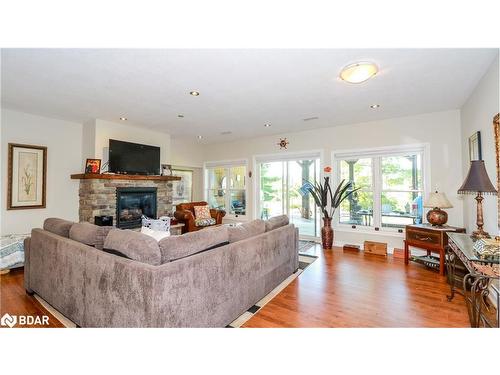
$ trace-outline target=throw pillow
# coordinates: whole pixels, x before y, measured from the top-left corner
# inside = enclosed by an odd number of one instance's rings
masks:
[[[209,206],[208,205],[205,205],[201,206],[194,206],[195,218],[198,219],[209,219],[211,218]]]
[[[143,226],[142,228],[141,226],[141,233],[145,234],[153,238],[157,241],[159,241],[162,239],[170,236],[170,232],[168,231],[156,231],[149,228]]]

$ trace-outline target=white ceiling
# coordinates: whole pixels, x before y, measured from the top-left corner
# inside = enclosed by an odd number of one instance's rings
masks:
[[[498,49],[277,49],[252,50],[176,49],[2,49],[2,104],[7,108],[79,122],[95,118],[116,121],[122,116],[129,118],[127,123],[163,131],[180,138],[204,136],[204,143],[348,124],[443,110],[460,108],[498,53]],[[348,84],[337,78],[341,68],[351,63],[366,60],[375,62],[381,70],[373,79],[358,85]],[[196,98],[188,94],[192,90],[197,90],[202,94]],[[369,109],[370,104],[381,104],[378,110]],[[317,120],[304,122],[303,119],[318,116]],[[267,122],[273,124],[269,129],[262,125]],[[229,130],[232,134],[220,135]],[[185,118],[176,117],[181,112]]]

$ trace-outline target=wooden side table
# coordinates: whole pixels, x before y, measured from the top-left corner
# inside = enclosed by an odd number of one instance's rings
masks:
[[[445,274],[445,248],[448,243],[448,239],[447,232],[465,233],[465,229],[451,226],[436,227],[429,224],[415,224],[406,226],[406,238],[404,242],[404,252],[405,264],[408,264],[411,256],[409,248],[410,246],[427,250],[428,257],[432,253],[439,253],[439,272],[443,277]]]
[[[183,223],[178,223],[176,224],[172,224],[170,227],[170,231],[172,235],[181,235],[182,233],[182,228],[186,225]]]

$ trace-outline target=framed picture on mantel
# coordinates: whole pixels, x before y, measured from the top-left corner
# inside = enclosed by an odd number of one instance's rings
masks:
[[[47,147],[9,143],[8,146],[8,181],[7,210],[20,209],[46,208],[46,179],[47,157]]]

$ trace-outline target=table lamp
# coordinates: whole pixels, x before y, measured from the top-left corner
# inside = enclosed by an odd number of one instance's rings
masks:
[[[424,203],[424,207],[433,208],[428,211],[426,216],[429,223],[434,226],[441,227],[447,222],[448,216],[446,212],[441,209],[446,208],[452,208],[453,206],[446,197],[445,193],[441,193],[437,191],[430,193],[427,199]]]
[[[477,216],[476,220],[477,230],[472,233],[472,237],[477,239],[480,238],[490,238],[489,234],[483,230],[483,207],[482,209],[483,194],[496,194],[497,191],[491,182],[487,173],[484,162],[483,160],[475,160],[471,162],[468,174],[463,184],[458,191],[458,194],[477,194],[475,198],[477,205]]]

